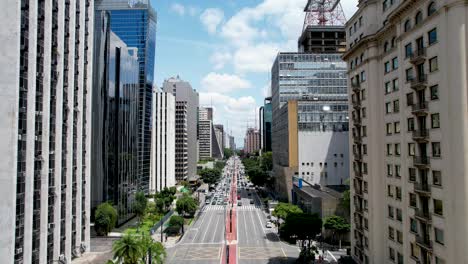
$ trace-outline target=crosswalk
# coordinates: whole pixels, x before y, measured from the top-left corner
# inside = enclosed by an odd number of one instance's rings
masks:
[[[250,205],[237,206],[237,210],[240,211],[250,211],[261,210],[261,207],[256,205],[252,205],[248,204]],[[225,210],[225,206],[223,205],[207,205],[203,207],[202,211],[220,211]]]

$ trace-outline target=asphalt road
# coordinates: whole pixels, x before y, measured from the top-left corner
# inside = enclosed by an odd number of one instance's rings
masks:
[[[248,191],[244,188],[238,188],[240,191],[242,206],[237,206],[237,239],[238,237],[237,258],[239,264],[264,264],[293,263],[298,256],[299,252],[297,247],[288,245],[279,241],[276,228],[266,228],[267,219],[261,207],[261,201],[255,191]],[[206,264],[223,263],[222,257],[225,246],[225,205],[214,205],[208,204],[201,209],[199,217],[189,230],[187,230],[181,241],[175,247],[167,249],[168,255],[167,261],[171,264],[183,264],[187,263]],[[249,204],[252,199],[255,204]]]

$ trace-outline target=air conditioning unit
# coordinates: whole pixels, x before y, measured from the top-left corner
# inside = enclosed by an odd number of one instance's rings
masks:
[[[53,223],[49,223],[48,225],[48,229],[53,229],[55,226],[55,224]]]
[[[19,249],[18,247],[15,251],[16,254],[21,254],[23,252],[23,248],[21,246]]]

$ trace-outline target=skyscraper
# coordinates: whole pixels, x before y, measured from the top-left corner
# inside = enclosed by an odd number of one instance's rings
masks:
[[[272,112],[271,97],[267,97],[264,102],[264,106],[260,107],[260,112],[259,110],[260,118],[260,124],[261,142],[261,146],[263,151],[267,152],[272,151],[272,141],[271,143],[272,137]]]
[[[246,153],[253,154],[258,151],[260,150],[260,134],[259,130],[252,128],[248,128],[246,132],[246,133],[244,141],[244,152]]]
[[[92,179],[91,183],[92,195],[91,206],[93,210],[100,204],[104,202],[110,202],[116,207],[118,214],[117,224],[119,225],[127,221],[134,216],[132,204],[138,185],[138,111],[139,73],[138,48],[130,48],[115,34],[110,29],[109,13],[105,11],[95,11],[95,35],[93,85],[92,143]]]
[[[148,0],[129,1],[127,0],[96,0],[95,7],[96,11],[108,11],[110,18],[110,29],[129,47],[138,48],[138,54],[137,54],[139,65],[139,83],[140,87],[139,92],[138,125],[139,129],[138,138],[138,188],[143,191],[148,192],[149,188],[151,145],[151,125],[152,103],[154,80],[155,58],[156,32],[156,14]]]
[[[467,19],[468,7],[466,1],[449,0],[431,1],[370,1],[360,0],[358,10],[346,25],[348,50],[343,58],[348,62],[349,95],[352,136],[351,211],[352,221],[351,225],[352,255],[358,263],[467,263],[466,251],[468,243],[468,207],[467,203],[468,169],[468,91],[467,76],[468,26]]]
[[[172,93],[176,98],[176,180],[178,181],[192,179],[196,176],[196,167],[198,159],[198,144],[197,137],[198,131],[197,127],[198,117],[199,97],[198,92],[191,87],[190,83],[182,80],[177,76],[168,79],[164,81],[162,90],[168,93]]]
[[[155,91],[153,107],[153,118],[152,131],[153,135],[152,146],[151,172],[150,185],[150,193],[158,192],[167,187],[167,188],[175,186],[176,182],[175,171],[175,148],[176,144],[175,137],[175,118],[176,112],[175,97],[170,93],[161,92]]]
[[[0,162],[1,170],[0,214],[2,219],[0,242],[0,255],[3,263],[49,263],[64,260],[69,261],[89,249],[90,185],[91,87],[92,58],[93,14],[93,1],[57,0],[49,1],[9,0],[3,3],[0,12],[2,23],[0,30],[2,63],[0,95],[2,115],[0,119],[2,140],[1,146],[3,157]]]

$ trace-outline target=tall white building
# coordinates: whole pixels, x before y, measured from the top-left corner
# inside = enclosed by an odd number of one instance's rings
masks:
[[[36,0],[6,0],[1,3],[0,51],[2,55],[0,77],[3,83],[0,87],[1,135],[0,187],[0,214],[1,218],[0,233],[0,257],[3,263],[49,263],[70,260],[89,249],[90,191],[90,143],[92,68],[93,0]]]
[[[153,103],[152,132],[151,165],[150,188],[150,193],[158,192],[165,188],[173,187],[176,184],[175,171],[175,98],[172,93],[160,92],[155,92]]]
[[[360,0],[358,11],[347,24],[347,49],[344,58],[348,63],[350,113],[352,132],[352,148],[350,152],[353,162],[351,178],[352,255],[358,263],[446,263],[468,263],[466,252],[468,245],[468,80],[468,1],[451,0],[371,1]]]

